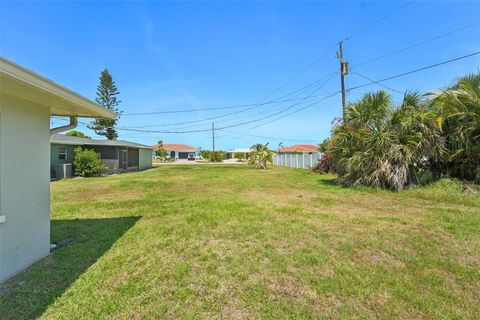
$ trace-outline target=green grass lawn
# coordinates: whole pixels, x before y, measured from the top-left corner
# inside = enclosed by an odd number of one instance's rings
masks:
[[[260,171],[241,166],[164,166],[144,172],[97,178],[52,182],[52,242],[64,240],[65,245],[0,287],[0,319],[84,319],[219,318],[362,319],[367,318],[480,319],[480,198],[476,195],[464,196],[456,183],[444,181],[430,187],[397,193],[361,188],[348,189],[334,184],[332,176],[322,176],[298,169],[276,168]]]

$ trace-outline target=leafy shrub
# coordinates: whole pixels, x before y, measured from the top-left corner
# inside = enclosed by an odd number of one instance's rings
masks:
[[[416,173],[414,173],[416,177],[416,182],[420,185],[426,185],[432,183],[434,180],[433,175],[431,170],[426,170]]]
[[[73,162],[75,175],[82,176],[86,177],[99,175],[108,168],[101,162],[100,154],[90,149],[84,149],[81,147],[77,147],[74,151],[74,160]]]
[[[240,152],[239,153],[235,153],[235,159],[239,160],[243,160],[246,159],[246,153]]]
[[[223,162],[224,155],[223,151],[215,151],[215,152],[208,150],[202,150],[201,153],[201,155],[203,159],[207,159],[210,162]]]
[[[323,153],[321,157],[318,159],[318,163],[313,167],[312,166],[311,171],[321,173],[319,174],[335,173],[334,168],[333,157],[331,153],[327,151]]]

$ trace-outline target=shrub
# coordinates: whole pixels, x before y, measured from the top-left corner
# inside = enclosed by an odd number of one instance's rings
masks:
[[[246,159],[246,153],[245,153],[239,152],[241,153],[235,153],[235,159],[240,160],[242,160]]]
[[[202,150],[201,153],[201,155],[203,159],[206,159],[210,162],[223,162],[223,160],[224,156],[223,151],[215,151],[215,152],[208,150]]]
[[[90,149],[84,149],[81,147],[77,147],[74,151],[75,156],[74,157],[74,163],[73,161],[75,175],[82,176],[86,177],[99,175],[108,168],[101,162],[100,154]]]
[[[332,157],[333,157],[331,153],[327,151],[327,152],[323,153],[321,157],[318,160],[318,161],[317,165],[311,168],[311,171],[321,173],[321,174],[334,173],[334,165]]]

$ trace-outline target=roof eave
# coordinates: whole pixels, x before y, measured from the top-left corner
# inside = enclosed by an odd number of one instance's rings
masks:
[[[38,74],[4,58],[0,56],[0,72],[4,75],[22,83],[63,99],[78,107],[83,108],[86,112],[79,116],[88,117],[114,119],[116,115],[115,113],[103,107],[73,91],[54,82]],[[64,114],[56,112],[52,112],[52,115],[65,116],[73,115],[66,113]]]

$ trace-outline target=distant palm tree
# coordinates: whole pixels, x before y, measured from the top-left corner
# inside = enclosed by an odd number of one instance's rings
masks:
[[[268,149],[268,143],[264,145],[259,143],[254,145],[251,148],[252,151],[249,160],[249,165],[253,167],[253,168],[262,169],[266,169],[267,167],[267,163],[272,163],[273,159],[273,153],[272,151]]]

